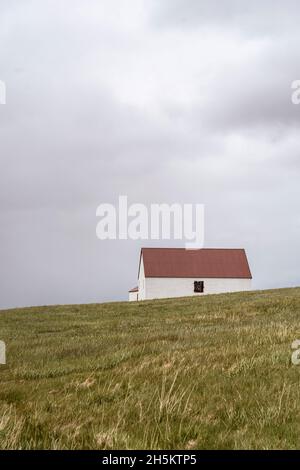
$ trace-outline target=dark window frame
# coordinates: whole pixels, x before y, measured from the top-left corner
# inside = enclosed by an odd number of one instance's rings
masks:
[[[204,293],[204,281],[194,281],[194,293]]]

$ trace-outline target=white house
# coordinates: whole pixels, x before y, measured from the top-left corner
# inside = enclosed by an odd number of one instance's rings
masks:
[[[199,296],[207,294],[225,293],[250,290],[252,277],[246,254],[244,249],[200,249],[194,250],[182,248],[142,248],[140,255],[138,274],[138,286],[129,292],[129,301],[188,296]]]

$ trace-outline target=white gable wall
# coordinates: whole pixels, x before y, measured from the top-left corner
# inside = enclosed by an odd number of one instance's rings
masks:
[[[141,257],[140,267],[139,274],[138,285],[139,291],[138,300],[145,300],[146,298],[146,280],[144,272],[144,268],[143,257]]]
[[[239,279],[217,278],[144,278],[144,269],[142,273],[144,282],[143,296],[140,290],[139,300],[175,297],[192,296],[199,296],[207,294],[215,294],[251,290],[251,279]],[[194,293],[194,281],[204,281],[204,293]]]

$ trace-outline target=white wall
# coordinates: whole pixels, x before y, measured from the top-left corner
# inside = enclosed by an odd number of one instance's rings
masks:
[[[138,283],[139,291],[139,300],[145,300],[146,298],[146,279],[144,273],[144,268],[143,257],[141,257],[141,261],[139,275]]]
[[[129,292],[129,301],[137,301],[138,299],[138,292]]]
[[[144,296],[139,295],[139,300],[148,299],[190,296],[199,296],[207,294],[222,293],[243,291],[247,290],[251,290],[251,279],[232,279],[202,278],[145,278],[145,283]],[[204,281],[204,294],[200,293],[194,293],[194,281]]]

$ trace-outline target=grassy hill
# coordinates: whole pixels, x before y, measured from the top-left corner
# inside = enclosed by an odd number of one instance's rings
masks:
[[[300,367],[291,365],[291,342],[300,337],[300,288],[267,291],[131,303],[44,307],[0,311],[0,339],[7,343],[7,366],[0,366],[0,448],[106,449],[115,448],[180,448],[184,449],[221,448],[300,448]]]

